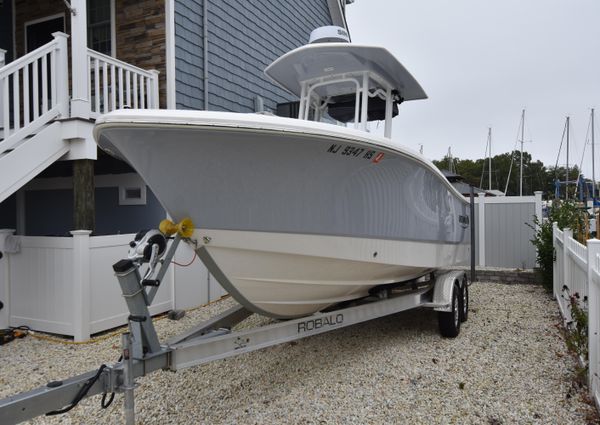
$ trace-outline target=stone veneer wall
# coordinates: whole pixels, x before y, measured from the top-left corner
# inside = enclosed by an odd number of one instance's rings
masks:
[[[165,25],[165,0],[115,0],[116,58],[144,69],[157,69],[160,73],[160,107],[166,107],[166,48]],[[25,43],[24,26],[26,22],[61,13],[65,14],[66,27],[65,32],[70,35],[70,14],[61,0],[46,1],[15,0],[15,31],[17,58],[25,54]]]
[[[166,107],[166,47],[165,24],[165,0],[115,0],[116,26],[116,55],[118,59],[147,70],[155,69],[160,72],[159,80],[160,104],[161,108]]]
[[[541,279],[539,275],[535,270],[529,269],[510,269],[488,268],[476,268],[477,280],[481,282],[494,282],[510,284],[537,284],[541,283]]]
[[[476,280],[480,282],[490,282],[512,284],[537,284],[541,283],[541,278],[536,269],[520,269],[508,268],[486,267],[482,267],[476,266]],[[439,271],[454,270],[462,270],[466,272],[468,277],[470,278],[470,267],[456,266],[442,269]]]

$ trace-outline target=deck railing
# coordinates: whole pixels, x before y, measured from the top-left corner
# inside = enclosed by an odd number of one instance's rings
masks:
[[[158,71],[153,70],[147,71],[88,48],[87,56],[88,60],[88,91],[92,117],[118,109],[125,108],[143,109],[159,107],[158,78]]]
[[[20,58],[0,68],[0,127],[3,127],[3,139],[0,143],[0,154],[11,148],[29,135],[34,133],[51,120],[60,115],[67,117],[69,109],[67,34],[56,32],[52,41]]]
[[[588,380],[591,396],[595,400],[596,406],[600,409],[600,240],[596,239],[588,240],[585,246],[574,239],[571,229],[559,230],[555,222],[553,228],[553,244],[555,251],[555,259],[553,267],[553,294],[557,301],[564,320],[567,324],[572,323],[570,297],[576,295],[581,308],[587,309],[588,315],[588,363],[589,371]]]

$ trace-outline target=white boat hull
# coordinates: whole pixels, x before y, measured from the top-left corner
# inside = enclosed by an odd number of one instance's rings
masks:
[[[368,134],[331,125],[257,115],[205,112],[161,111],[119,111],[98,119],[95,135],[101,147],[127,160],[146,182],[175,221],[189,216],[198,228],[194,235],[200,257],[214,276],[238,301],[257,313],[279,318],[290,318],[312,313],[339,302],[365,296],[375,286],[409,280],[436,268],[465,263],[469,260],[469,205],[431,163],[418,154]]]
[[[203,261],[219,274],[218,280],[240,302],[260,314],[281,318],[294,317],[310,314],[337,303],[366,296],[373,287],[409,280],[423,275],[436,268],[460,262],[469,255],[469,248],[465,245],[448,244],[312,235],[212,230],[196,230],[194,239],[204,241],[202,247],[197,250]]]

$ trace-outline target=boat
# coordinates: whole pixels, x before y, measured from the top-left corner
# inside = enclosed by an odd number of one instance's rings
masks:
[[[467,263],[470,256],[469,233],[470,226],[469,203],[430,161],[411,149],[391,141],[392,119],[402,102],[428,97],[413,76],[384,48],[351,44],[344,29],[327,27],[314,30],[309,43],[283,55],[266,68],[265,74],[300,99],[298,119],[253,113],[170,110],[118,110],[97,119],[93,135],[101,149],[127,162],[139,173],[172,218],[178,221],[190,216],[196,227],[189,242],[213,276],[238,302],[253,312],[280,319],[306,316],[344,302],[369,296],[379,289],[416,279],[443,267]],[[366,131],[371,120],[384,120],[384,136]]]

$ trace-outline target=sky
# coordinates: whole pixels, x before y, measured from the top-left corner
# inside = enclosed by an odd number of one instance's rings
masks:
[[[428,95],[429,99],[406,102],[400,106],[400,115],[393,120],[393,141],[417,150],[422,143],[425,156],[431,159],[442,159],[450,146],[454,157],[475,159],[483,157],[486,149],[488,127],[492,127],[492,155],[510,151],[517,141],[522,108],[526,110],[525,139],[524,149],[548,166],[555,166],[567,115],[571,117],[570,163],[580,164],[585,149],[583,172],[591,178],[591,141],[586,142],[591,108],[600,108],[600,0],[357,0],[347,7],[347,20],[353,43],[384,46],[414,75]],[[600,179],[600,109],[596,113],[596,180]],[[563,145],[559,165],[566,164],[566,151]]]

